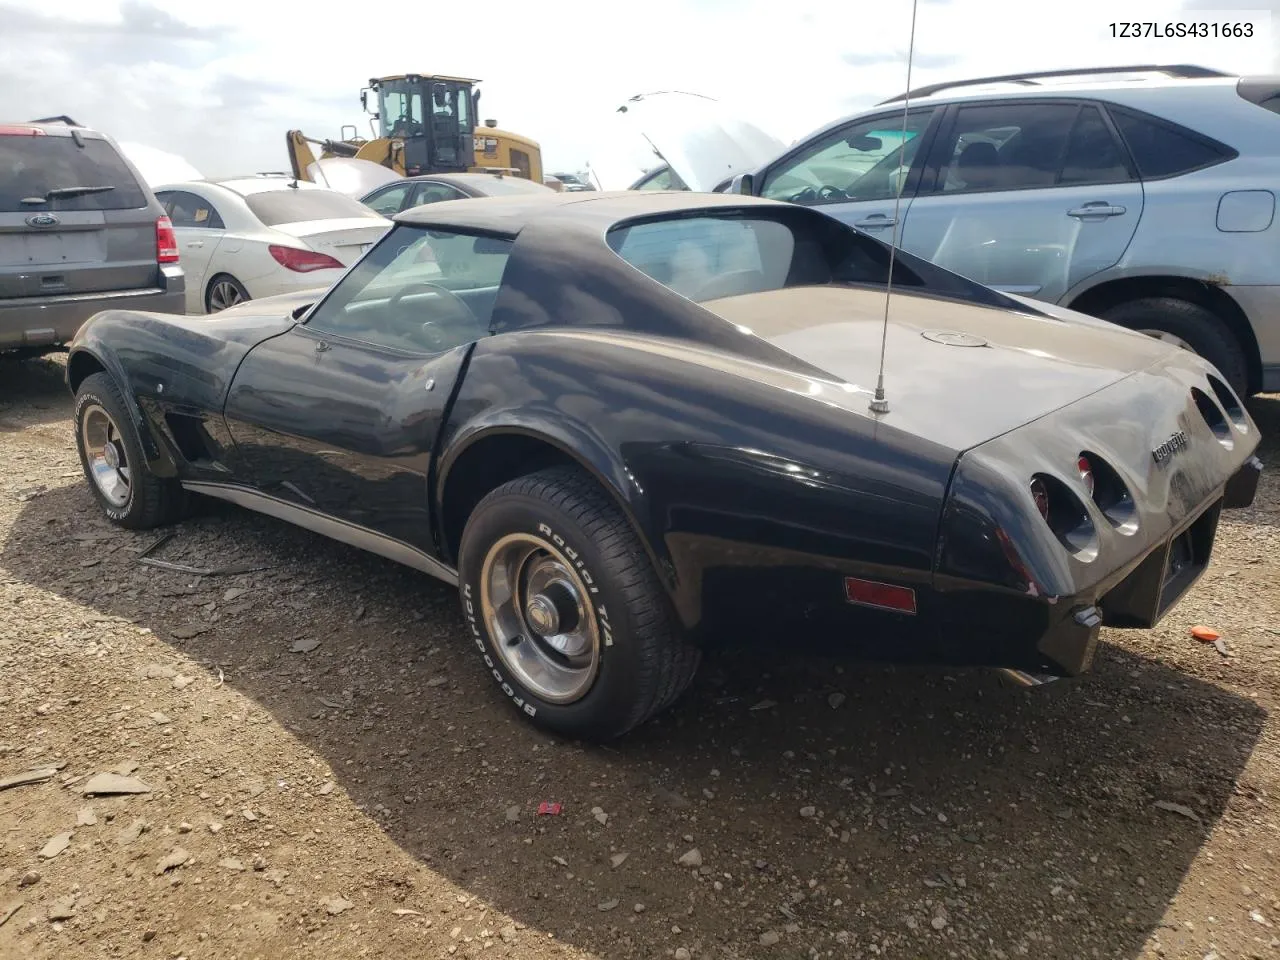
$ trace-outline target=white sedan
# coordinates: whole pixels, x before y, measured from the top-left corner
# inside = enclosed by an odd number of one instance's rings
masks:
[[[361,203],[341,193],[284,176],[266,175],[216,181],[197,180],[162,185],[153,190],[173,223],[186,276],[187,313],[213,313],[245,300],[330,285],[393,224]]]

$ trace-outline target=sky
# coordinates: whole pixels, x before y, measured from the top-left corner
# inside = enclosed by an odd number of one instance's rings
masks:
[[[295,128],[315,137],[336,137],[344,123],[370,131],[357,94],[372,76],[410,72],[453,74],[481,79],[481,116],[541,142],[545,170],[582,170],[606,138],[631,137],[615,109],[634,94],[677,89],[720,99],[735,112],[788,143],[817,127],[905,90],[912,0],[655,0],[545,5],[531,2],[345,4],[350,15],[310,13],[323,5],[261,0],[0,0],[0,122],[63,114],[117,138],[180,154],[209,178],[288,168],[284,132]],[[1254,39],[1113,39],[1108,25],[1118,18],[1116,0],[1076,0],[1059,6],[1025,0],[918,0],[912,84],[1030,70],[1136,63],[1193,63],[1237,73],[1280,73],[1280,0],[1125,0],[1125,20],[1166,22],[1190,18],[1256,22]]]

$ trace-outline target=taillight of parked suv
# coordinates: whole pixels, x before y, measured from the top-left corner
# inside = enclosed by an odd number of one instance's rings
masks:
[[[155,224],[156,242],[156,259],[158,263],[162,264],[179,262],[180,258],[176,235],[170,219],[167,215],[158,217]]]

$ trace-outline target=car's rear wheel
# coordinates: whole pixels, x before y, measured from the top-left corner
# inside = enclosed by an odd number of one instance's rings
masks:
[[[108,518],[121,526],[132,529],[149,529],[181,518],[187,510],[187,496],[176,479],[157,477],[149,471],[135,428],[118,386],[107,373],[97,373],[86,378],[76,392],[74,419],[77,447],[85,474],[95,498]]]
[[[566,736],[603,741],[620,736],[671,704],[693,679],[700,651],[682,641],[664,593],[643,546],[618,508],[590,477],[572,468],[556,467],[514,480],[487,494],[468,519],[460,547],[459,588],[469,630],[499,687],[537,724]]]
[[[238,280],[227,274],[216,275],[210,282],[206,294],[206,306],[207,312],[212,313],[221,311],[251,298],[247,290]]]
[[[1133,330],[1144,333],[1200,355],[1215,365],[1238,395],[1247,397],[1248,371],[1245,355],[1236,337],[1224,322],[1211,311],[1202,306],[1175,297],[1148,297],[1122,303],[1104,312],[1102,318]]]

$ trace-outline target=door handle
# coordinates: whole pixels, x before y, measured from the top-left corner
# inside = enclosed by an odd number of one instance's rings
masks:
[[[1110,217],[1124,215],[1128,210],[1123,206],[1110,204],[1104,201],[1085,203],[1080,207],[1068,210],[1066,215],[1075,218]]]
[[[854,226],[865,229],[873,229],[886,227],[895,225],[897,222],[896,218],[891,217],[881,214],[875,214],[859,221],[855,221]]]
[[[185,245],[189,248],[199,248],[203,247],[204,243],[203,241],[190,241]]]
[[[325,352],[331,349],[330,343],[322,340],[316,341],[315,352],[320,353]]]

